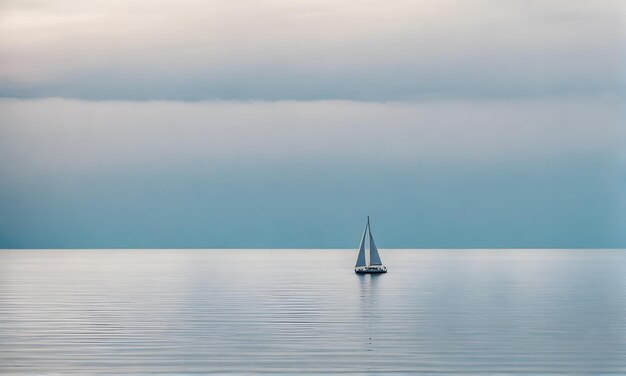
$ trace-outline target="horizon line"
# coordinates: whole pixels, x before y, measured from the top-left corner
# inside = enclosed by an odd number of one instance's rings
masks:
[[[130,248],[116,247],[114,248],[0,248],[0,251],[7,251],[48,250],[52,251],[59,250],[91,250],[95,251],[116,250],[328,250],[349,251],[358,250],[358,247],[350,248],[291,248],[287,247],[265,248],[213,247],[208,247],[204,248],[200,247],[163,248],[149,248],[145,247],[139,248]],[[552,248],[532,247],[492,247],[478,248],[474,247],[468,248],[462,248],[458,247],[450,248],[406,248],[377,248],[380,250],[626,250],[626,247],[621,248],[617,247],[599,247],[595,248],[583,247]]]

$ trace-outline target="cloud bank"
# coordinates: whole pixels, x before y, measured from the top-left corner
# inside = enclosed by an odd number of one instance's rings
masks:
[[[471,161],[478,163],[493,161],[540,160],[546,158],[567,158],[573,155],[597,154],[617,159],[623,145],[623,110],[618,99],[606,98],[600,101],[566,100],[549,102],[526,100],[493,102],[472,101],[420,103],[400,102],[382,104],[342,101],[299,102],[292,101],[274,102],[92,102],[60,99],[0,101],[3,124],[0,128],[0,151],[4,166],[13,165],[24,171],[53,172],[57,170],[74,169],[128,168],[148,163],[182,163],[193,160],[200,161],[209,168],[234,161],[265,160],[269,162],[305,161],[316,162],[341,161],[405,166],[417,163]]]

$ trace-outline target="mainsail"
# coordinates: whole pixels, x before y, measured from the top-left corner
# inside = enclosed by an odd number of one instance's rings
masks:
[[[357,260],[355,267],[359,267],[366,266],[365,251],[365,243],[367,231],[367,227],[366,225],[360,244],[359,252]]]
[[[369,224],[369,216],[368,219],[368,224],[367,226],[369,231],[370,259],[370,265],[382,265],[382,263],[376,246],[372,235],[371,228]]]

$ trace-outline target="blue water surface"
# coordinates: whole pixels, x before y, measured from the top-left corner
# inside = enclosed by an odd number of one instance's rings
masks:
[[[233,374],[470,375],[626,375],[626,250],[384,250],[380,254],[390,273],[376,276],[353,274],[356,251],[334,250],[0,250],[0,373],[17,375],[64,374],[142,375],[147,374]]]

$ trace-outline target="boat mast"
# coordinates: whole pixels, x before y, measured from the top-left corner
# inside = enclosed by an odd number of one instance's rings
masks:
[[[367,230],[369,236],[368,237],[368,250],[372,249],[371,248],[371,240],[370,242],[371,237],[370,220],[369,214],[367,217],[366,231]],[[371,264],[371,251],[370,251],[368,256],[367,257],[367,265],[370,266]]]

